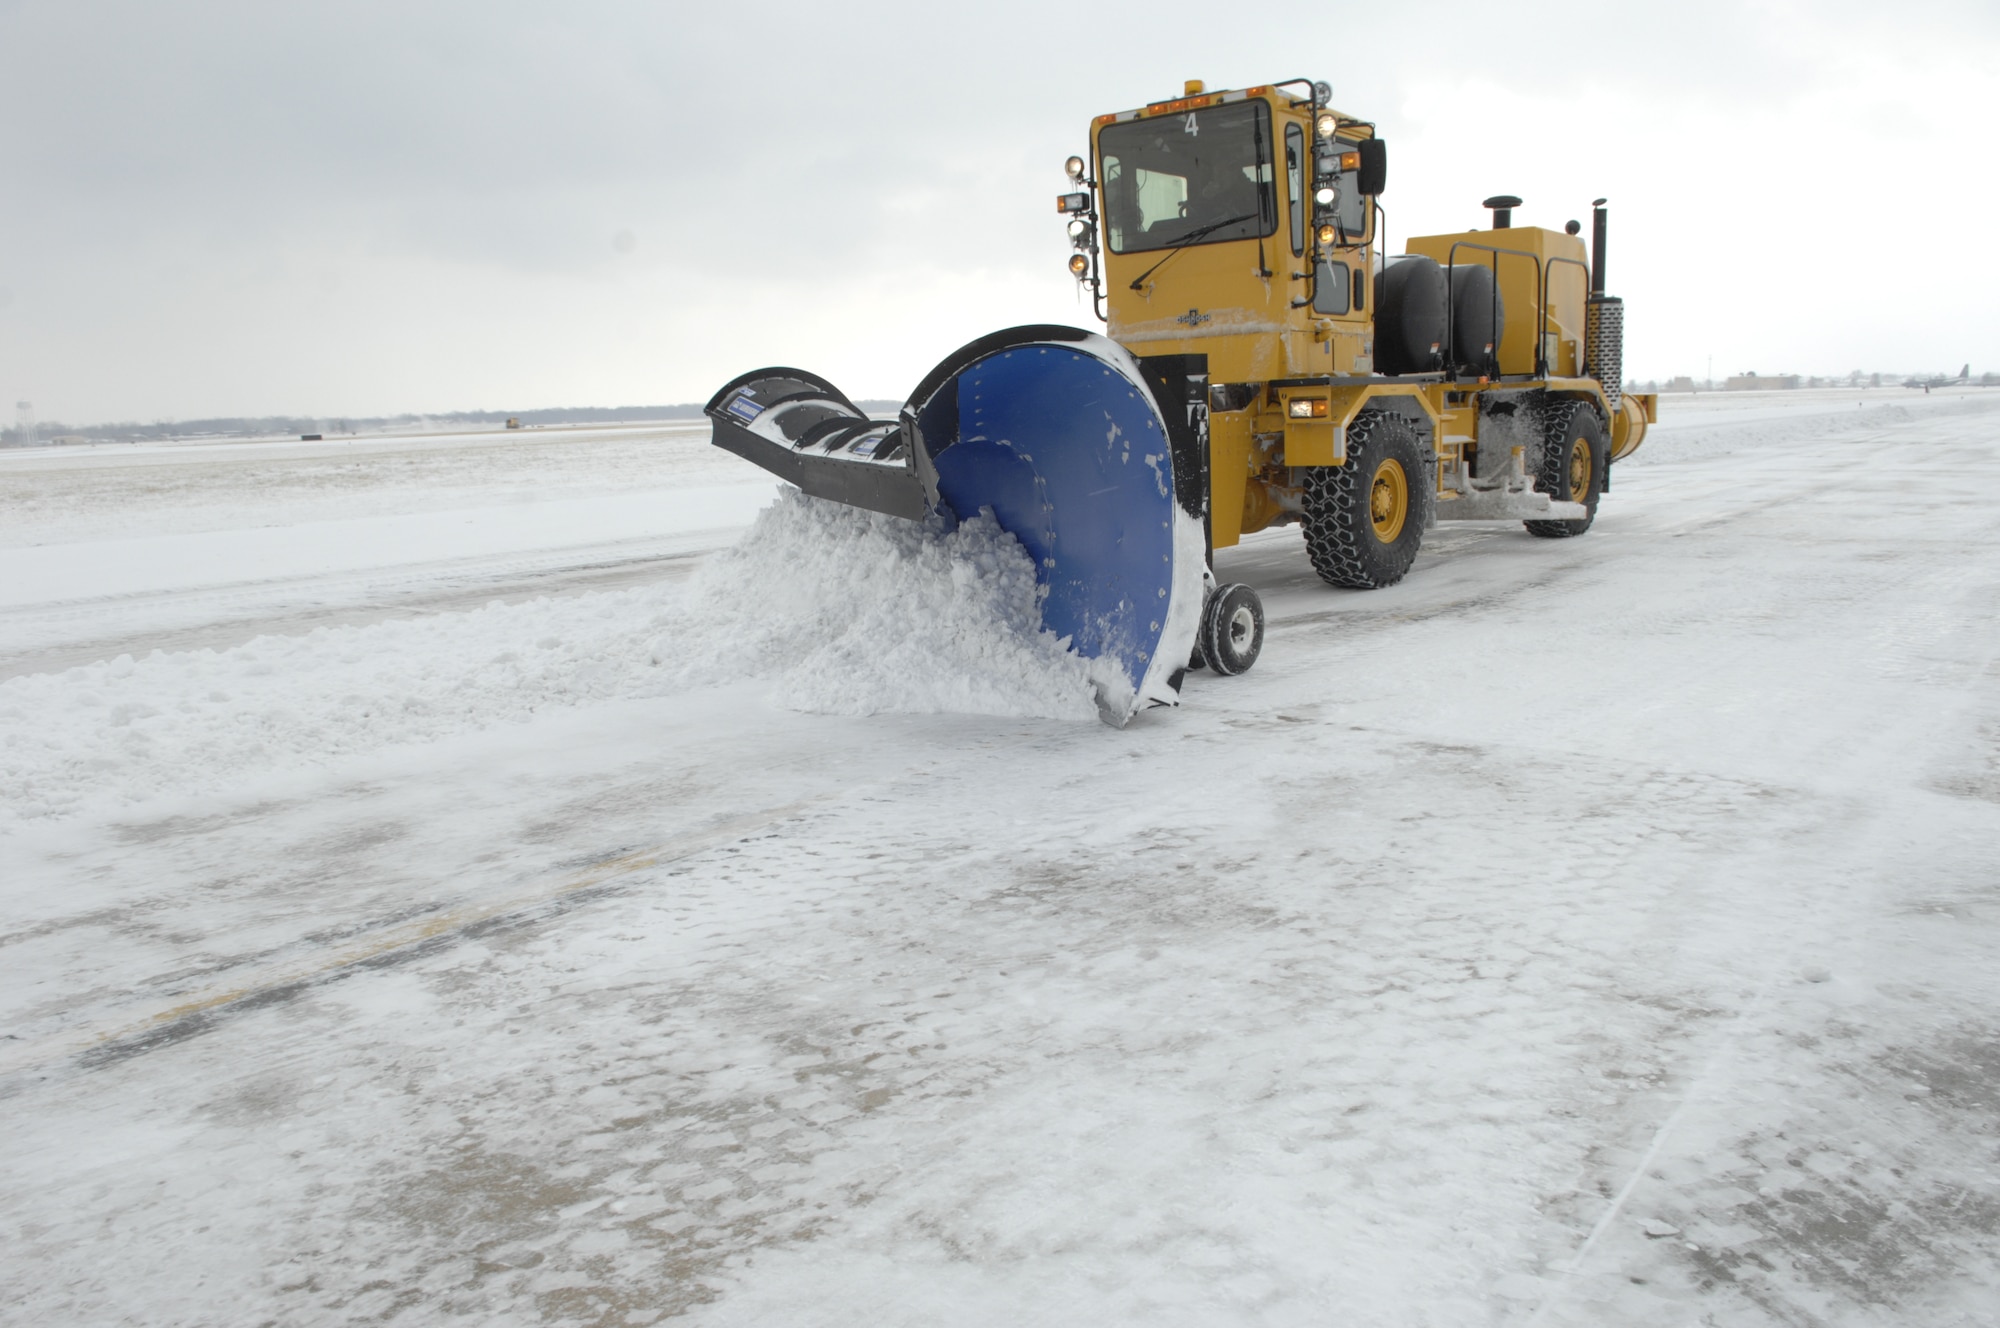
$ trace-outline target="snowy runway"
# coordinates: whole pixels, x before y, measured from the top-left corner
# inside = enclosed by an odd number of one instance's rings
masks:
[[[289,590],[204,622],[143,595],[89,621],[104,640],[201,629],[213,647],[0,681],[0,1012],[0,1306],[4,1323],[406,1322],[699,1323],[1988,1324],[2000,1289],[2000,978],[2000,515],[2000,411],[1974,401],[1854,407],[1855,425],[1707,398],[1622,468],[1592,535],[1551,544],[1504,526],[1440,527],[1404,585],[1367,595],[1320,587],[1290,531],[1222,553],[1220,572],[1264,592],[1272,633],[1252,674],[1192,677],[1182,706],[1115,732],[1092,722],[943,715],[813,716],[781,707],[761,674],[660,686],[644,623],[671,619],[682,584],[663,575],[604,590],[558,544],[533,549],[560,595],[466,610],[463,574],[400,569],[411,612],[308,633]],[[418,485],[383,479],[372,513],[301,497],[293,523],[475,507],[444,459]],[[591,503],[644,464],[574,453],[552,500]],[[88,650],[55,630],[4,652]]]

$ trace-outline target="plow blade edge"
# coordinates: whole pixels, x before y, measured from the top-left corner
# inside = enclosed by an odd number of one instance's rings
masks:
[[[1197,634],[1207,567],[1202,515],[1206,486],[1186,482],[1205,458],[1205,431],[1188,423],[1198,413],[1171,399],[1167,384],[1108,339],[1073,328],[1037,325],[997,333],[963,347],[932,370],[892,422],[871,420],[828,382],[799,370],[775,367],[742,376],[723,388],[707,405],[716,443],[822,498],[914,520],[967,518],[984,511],[1018,540],[1036,566],[1044,625],[1092,664],[1100,712],[1118,726],[1145,705],[1174,703]]]

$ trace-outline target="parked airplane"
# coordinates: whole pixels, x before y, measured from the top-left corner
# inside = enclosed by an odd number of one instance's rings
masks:
[[[1907,388],[1920,388],[1926,391],[1936,388],[1959,385],[1967,385],[1969,381],[1969,361],[1955,378],[1948,378],[1942,375],[1935,376],[1927,379],[1913,378],[1904,381],[1903,386]]]

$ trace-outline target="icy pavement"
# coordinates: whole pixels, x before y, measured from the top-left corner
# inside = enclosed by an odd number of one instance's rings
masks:
[[[1192,678],[1185,705],[1114,732],[1090,720],[801,714],[767,673],[658,686],[642,618],[681,604],[676,583],[569,594],[0,682],[7,734],[86,747],[60,805],[12,807],[0,848],[0,1323],[437,1322],[811,1324],[1990,1325],[2000,1292],[2000,520],[2000,410],[1977,399],[1840,424],[1723,411],[1648,442],[1585,540],[1541,543],[1505,526],[1442,527],[1403,586],[1363,595],[1320,588],[1289,531],[1225,552],[1220,571],[1265,593],[1272,634],[1251,675]],[[214,706],[251,736],[156,788],[132,772],[176,763],[117,747],[114,689],[207,671],[147,725]],[[299,714],[317,715],[314,744],[257,750]],[[740,626],[689,642],[726,664]]]

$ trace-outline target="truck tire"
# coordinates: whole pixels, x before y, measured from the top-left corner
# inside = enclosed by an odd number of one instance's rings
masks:
[[[1339,466],[1305,468],[1302,526],[1311,563],[1321,579],[1336,587],[1367,589],[1386,587],[1400,581],[1413,563],[1434,510],[1435,481],[1412,427],[1400,414],[1371,407],[1360,412],[1348,431],[1347,460]]]
[[[1264,636],[1265,621],[1260,599],[1249,586],[1238,583],[1223,586],[1212,595],[1205,607],[1199,639],[1199,651],[1214,672],[1226,676],[1242,674],[1251,668],[1260,654]]]
[[[1549,412],[1536,487],[1554,500],[1580,502],[1588,509],[1584,518],[1573,520],[1531,520],[1523,523],[1529,533],[1540,538],[1567,538],[1584,534],[1592,525],[1605,482],[1608,460],[1606,432],[1595,408],[1588,401],[1570,400],[1554,402]]]

